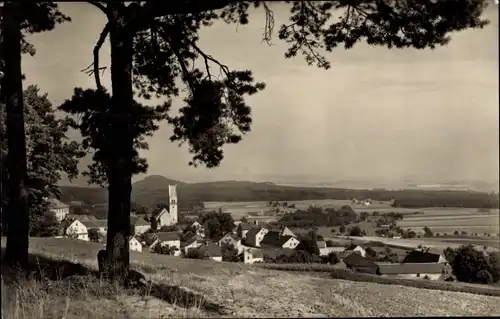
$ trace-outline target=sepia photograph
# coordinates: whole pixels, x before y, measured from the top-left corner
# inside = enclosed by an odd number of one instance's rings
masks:
[[[499,77],[499,15],[498,0],[337,0],[319,1],[152,0],[146,1],[0,1],[0,63],[1,319],[74,318],[196,318],[500,316]]]

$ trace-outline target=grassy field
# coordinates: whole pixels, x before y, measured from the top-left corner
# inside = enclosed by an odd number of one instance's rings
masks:
[[[58,298],[39,282],[33,281],[14,287],[7,287],[11,301],[3,311],[8,318],[54,317],[88,317],[101,318],[124,317],[134,318],[163,317],[271,317],[370,316],[475,315],[486,316],[499,315],[498,298],[473,294],[412,288],[399,285],[386,285],[337,279],[319,278],[299,272],[294,273],[264,269],[249,265],[193,260],[143,253],[131,253],[133,266],[145,272],[151,280],[206,297],[204,302],[216,305],[221,309],[218,313],[201,306],[181,307],[181,300],[167,302],[148,296],[131,296],[125,293],[110,299],[86,289],[85,296],[79,299],[69,294]],[[34,254],[77,262],[96,269],[96,253],[103,246],[76,240],[31,238],[30,251]],[[80,309],[81,313],[74,315],[75,309]],[[50,308],[52,313],[42,312]]]

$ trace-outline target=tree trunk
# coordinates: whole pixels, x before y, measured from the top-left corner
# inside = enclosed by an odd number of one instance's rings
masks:
[[[111,139],[112,150],[110,154],[108,171],[109,193],[107,245],[107,270],[111,279],[122,281],[128,275],[129,267],[129,250],[128,239],[130,235],[130,217],[132,164],[133,150],[133,141],[131,115],[133,98],[132,77],[132,36],[123,24],[124,19],[119,19],[115,17],[110,29],[111,60],[112,102],[112,113],[111,124],[113,129]]]
[[[15,2],[4,2],[2,31],[3,41],[1,56],[5,63],[4,76],[1,87],[1,100],[6,102],[8,151],[7,162],[9,177],[8,181],[9,197],[7,212],[7,241],[5,257],[5,261],[12,266],[26,267],[28,260],[29,236],[29,222],[28,195],[25,184],[27,174],[26,169],[26,145],[24,125],[24,116],[21,61],[21,14],[19,5]]]

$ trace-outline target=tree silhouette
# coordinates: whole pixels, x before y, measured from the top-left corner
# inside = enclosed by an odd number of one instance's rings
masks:
[[[23,53],[35,54],[34,47],[24,39],[24,34],[53,30],[55,24],[70,20],[57,10],[57,5],[53,2],[4,2],[1,11],[2,20],[0,38],[0,63],[4,76],[1,87],[0,100],[6,104],[7,141],[9,152],[6,163],[9,173],[8,185],[9,193],[9,198],[6,211],[7,217],[7,240],[5,260],[10,265],[23,267],[27,266],[29,242],[29,218],[28,195],[25,184],[27,177],[26,167],[27,163],[26,156],[26,144],[24,126],[24,109],[22,84],[21,57]]]
[[[193,157],[189,165],[203,164],[210,168],[218,165],[223,157],[222,146],[227,143],[236,143],[241,140],[241,135],[249,131],[251,122],[250,108],[244,101],[245,96],[254,94],[263,89],[265,84],[254,82],[251,71],[233,71],[197,46],[199,28],[220,20],[229,23],[247,24],[249,20],[249,7],[262,8],[266,14],[264,41],[271,42],[274,26],[274,13],[265,1],[197,0],[186,1],[136,2],[127,5],[123,2],[88,2],[102,10],[108,20],[94,49],[94,62],[90,68],[99,91],[103,91],[99,76],[99,50],[108,34],[110,39],[112,93],[109,122],[109,139],[113,149],[107,158],[109,191],[108,261],[115,265],[112,276],[117,277],[125,275],[129,266],[128,245],[117,246],[112,243],[124,243],[128,232],[131,186],[134,153],[133,110],[134,87],[139,97],[164,96],[169,98],[179,94],[178,78],[187,86],[188,95],[179,116],[168,118],[175,129],[171,141],[188,144]],[[366,0],[340,1],[286,1],[290,8],[290,23],[279,28],[278,37],[290,45],[284,57],[289,58],[301,53],[309,64],[328,69],[331,65],[319,51],[329,51],[341,44],[348,49],[363,38],[371,45],[383,45],[389,48],[413,47],[419,49],[445,44],[449,41],[448,32],[485,26],[486,22],[479,18],[485,4],[485,0],[401,1]],[[194,61],[199,56],[205,63],[204,70],[195,67]],[[218,79],[211,71],[210,65],[217,65],[222,72]],[[344,14],[339,21],[334,21],[333,10]]]

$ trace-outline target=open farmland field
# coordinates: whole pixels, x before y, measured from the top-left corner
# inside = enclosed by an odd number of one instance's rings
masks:
[[[495,235],[499,233],[499,216],[496,214],[480,215],[476,213],[475,215],[469,214],[444,215],[438,216],[434,216],[430,214],[422,215],[409,216],[398,222],[399,227],[406,229],[410,228],[414,230],[418,230],[424,227],[428,227],[435,233],[445,234],[443,233],[451,234],[456,231],[461,232],[484,234],[484,233],[495,234]]]
[[[363,241],[365,242],[376,241],[384,243],[388,245],[392,245],[402,247],[412,248],[416,248],[420,245],[431,247],[433,247],[444,250],[448,247],[457,248],[467,243],[459,240],[454,240],[450,238],[446,238],[445,240],[441,240],[439,237],[427,238],[403,239],[399,239],[380,237],[373,237],[367,236],[365,237],[353,237],[355,241]],[[488,245],[488,251],[499,251],[498,244],[496,247],[493,245]],[[475,245],[481,246],[486,245],[479,242]],[[339,236],[339,238],[345,238],[348,236]]]
[[[86,302],[86,309],[100,310],[93,314],[95,318],[127,317],[132,318],[188,317],[288,317],[383,316],[444,316],[448,315],[461,316],[467,315],[486,316],[499,315],[498,298],[474,294],[416,288],[399,285],[386,285],[368,282],[358,282],[339,279],[318,278],[304,273],[293,273],[264,269],[254,266],[235,263],[224,263],[201,260],[192,260],[169,256],[136,253],[132,253],[131,257],[133,266],[147,272],[148,277],[155,282],[182,288],[202,296],[220,309],[220,313],[207,312],[204,308],[193,309],[194,312],[187,314],[173,304],[148,296],[144,297],[117,296],[116,300],[101,298],[88,299],[80,302]],[[65,239],[41,238],[30,238],[30,252],[41,256],[82,263],[94,269],[97,267],[96,254],[102,245]],[[72,310],[75,302],[62,296],[56,305],[55,297],[44,300],[46,308],[53,305]],[[6,243],[2,239],[2,246]]]

